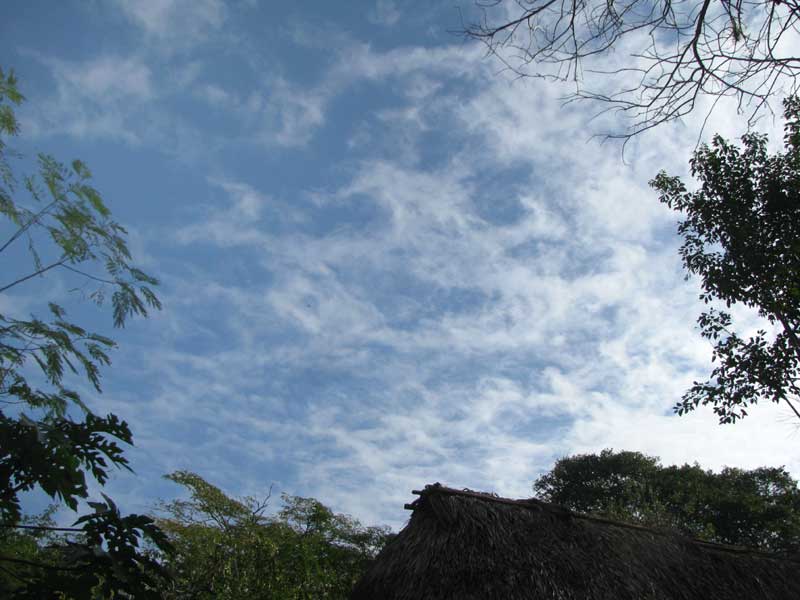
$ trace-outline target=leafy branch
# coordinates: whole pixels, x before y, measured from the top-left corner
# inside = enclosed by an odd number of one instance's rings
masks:
[[[739,147],[715,135],[710,146],[703,146],[695,153],[691,163],[692,175],[702,183],[698,190],[690,192],[679,178],[660,173],[650,184],[660,192],[660,201],[685,216],[678,226],[678,232],[683,238],[680,254],[687,274],[699,276],[703,290],[700,298],[705,304],[723,303],[728,307],[737,304],[754,310],[765,322],[763,328],[745,339],[734,331],[731,313],[711,307],[698,318],[701,335],[712,343],[714,367],[708,381],[694,382],[675,409],[681,415],[701,405],[711,404],[721,423],[733,423],[747,415],[747,407],[763,400],[786,403],[800,420],[800,414],[792,400],[797,399],[800,380],[800,231],[800,99],[793,97],[785,101],[785,153],[768,154],[766,136],[753,133],[745,135]]]
[[[0,412],[0,534],[20,530],[34,536],[34,557],[0,555],[0,570],[14,583],[11,589],[15,598],[81,598],[112,597],[160,598],[159,585],[167,576],[160,564],[138,546],[144,539],[167,555],[171,549],[167,539],[149,517],[138,515],[122,516],[113,501],[104,495],[104,502],[87,502],[94,511],[78,518],[72,528],[56,528],[46,524],[26,525],[21,514],[20,494],[37,488],[75,512],[89,495],[89,478],[104,486],[112,468],[130,469],[122,447],[133,443],[129,425],[112,413],[102,417],[92,413],[77,391],[66,387],[68,377],[84,378],[99,394],[101,369],[110,364],[109,351],[117,346],[113,340],[69,321],[64,307],[49,301],[47,317],[0,314],[0,407],[13,406],[11,413]],[[133,265],[126,239],[127,231],[112,218],[98,191],[90,185],[91,171],[79,160],[66,166],[47,154],[38,154],[38,173],[23,177],[21,187],[9,161],[19,156],[8,148],[7,139],[20,133],[12,107],[22,101],[13,73],[0,72],[0,215],[13,225],[13,232],[0,246],[0,256],[6,259],[0,294],[6,294],[33,280],[59,271],[95,287],[88,296],[100,306],[110,295],[114,327],[123,327],[128,319],[162,307],[153,289],[159,281]],[[75,539],[60,539],[43,548],[38,537],[45,532],[80,533]],[[23,266],[17,256],[8,261],[9,251],[24,239],[32,266]],[[77,406],[81,418],[68,410]]]

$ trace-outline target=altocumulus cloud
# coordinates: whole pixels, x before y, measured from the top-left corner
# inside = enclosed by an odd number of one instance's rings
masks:
[[[175,165],[193,183],[172,183],[154,220],[133,223],[151,264],[160,265],[167,310],[122,340],[124,348],[108,376],[109,396],[96,400],[101,410],[116,410],[131,421],[138,441],[133,456],[140,479],[114,482],[126,501],[139,506],[172,489],[150,483],[155,476],[180,467],[195,470],[234,493],[259,493],[274,481],[281,490],[320,498],[369,522],[401,523],[409,490],[432,481],[497,491],[504,495],[529,495],[531,481],[561,455],[613,447],[656,453],[669,462],[697,461],[711,467],[785,463],[797,473],[793,435],[779,409],[765,405],[736,427],[720,428],[708,410],[678,419],[670,410],[685,388],[708,369],[709,350],[694,331],[697,288],[682,278],[674,233],[676,216],[660,206],[646,182],[661,168],[683,174],[699,120],[632,140],[623,160],[619,147],[592,141],[591,106],[560,104],[566,88],[540,81],[512,81],[475,46],[429,35],[399,3],[378,1],[356,29],[345,33],[307,24],[265,51],[244,24],[259,7],[208,1],[185,6],[178,2],[117,3],[132,40],[145,40],[141,49],[105,48],[102,58],[37,59],[58,82],[44,106],[63,118],[65,135],[131,142]],[[241,44],[225,59],[228,69],[216,68],[207,51],[235,38]],[[712,124],[733,131],[726,107]],[[376,37],[390,29],[397,42]]]
[[[699,461],[710,466],[771,463],[776,455],[788,460],[786,426],[769,410],[735,429],[721,429],[702,412],[679,420],[669,410],[692,377],[702,374],[709,353],[690,326],[696,311],[694,287],[682,284],[672,232],[675,216],[660,207],[645,182],[662,165],[679,171],[686,149],[675,138],[665,137],[664,152],[643,151],[627,166],[617,153],[586,142],[581,112],[558,109],[557,91],[533,85],[514,85],[489,77],[485,62],[470,62],[469,93],[442,88],[429,95],[402,95],[402,108],[370,125],[392,132],[392,117],[421,130],[398,141],[415,150],[415,160],[365,159],[356,161],[340,185],[303,202],[294,225],[253,227],[241,209],[248,183],[227,184],[227,205],[209,219],[189,225],[183,233],[185,243],[215,243],[220,249],[250,247],[252,266],[272,282],[262,293],[246,293],[246,310],[234,303],[221,312],[243,315],[237,329],[273,338],[277,322],[287,335],[259,353],[267,372],[304,396],[283,398],[296,408],[273,413],[262,426],[299,487],[374,520],[398,518],[393,510],[419,482],[433,480],[526,495],[532,478],[560,455],[610,446],[638,449],[662,455],[666,461]],[[381,81],[383,77],[436,80],[438,67],[420,50],[417,63],[372,51],[349,76],[352,81]],[[424,161],[423,134],[447,135],[449,130],[460,131],[436,166]],[[308,231],[333,205],[345,217],[323,234]],[[766,438],[763,453],[740,450],[755,429]],[[494,172],[509,173],[514,182],[495,192]],[[261,194],[265,213],[286,211]],[[438,126],[442,106],[457,107]]]

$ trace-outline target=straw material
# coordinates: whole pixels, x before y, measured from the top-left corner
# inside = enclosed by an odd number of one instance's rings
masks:
[[[800,561],[795,557],[784,557],[738,547],[696,541],[671,533],[574,514],[566,509],[534,500],[512,500],[465,490],[457,490],[434,484],[417,493],[421,497],[406,507],[414,511],[407,526],[387,545],[353,590],[351,600],[500,600],[711,600],[775,600],[800,599]]]

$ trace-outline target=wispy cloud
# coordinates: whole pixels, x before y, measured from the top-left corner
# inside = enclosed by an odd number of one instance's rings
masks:
[[[659,453],[668,461],[690,460],[689,453],[671,448],[672,441],[695,435],[699,425],[713,428],[713,415],[676,419],[669,409],[708,358],[708,350],[690,327],[696,310],[693,287],[683,287],[671,231],[673,219],[644,184],[663,156],[646,154],[631,167],[585,143],[579,130],[572,134],[528,113],[540,106],[547,115],[557,115],[535,86],[518,89],[486,82],[453,118],[470,133],[442,166],[432,169],[417,161],[363,160],[348,181],[304,207],[304,218],[283,229],[249,227],[237,206],[251,193],[268,215],[272,200],[243,184],[227,184],[231,207],[181,233],[184,243],[211,242],[224,249],[235,239],[239,253],[250,248],[254,267],[270,277],[264,292],[237,292],[236,308],[223,310],[256,338],[282,329],[293,333],[259,349],[261,359],[282,373],[283,384],[306,392],[299,415],[269,429],[272,441],[284,448],[282,426],[303,441],[285,444],[297,485],[376,520],[398,518],[397,513],[357,498],[384,497],[399,504],[408,489],[431,480],[496,489],[512,495],[528,493],[530,481],[559,455],[614,446]],[[500,220],[483,203],[499,201],[488,173],[508,167],[523,168],[519,186],[501,192],[514,194],[511,215]],[[368,209],[369,223],[356,229],[345,222],[326,233],[312,234],[303,228],[332,206]],[[714,431],[715,447],[692,444],[693,459],[715,466],[726,463],[729,444],[742,443],[739,432],[728,436],[724,429]],[[331,381],[309,389],[298,383],[308,369],[328,372]],[[360,382],[339,389],[337,379]],[[526,123],[524,135],[513,129],[517,122]],[[269,402],[298,402],[280,395]],[[782,432],[783,424],[759,424]]]
[[[27,130],[34,135],[65,133],[81,138],[94,136],[114,138],[133,143],[139,142],[142,138],[137,116],[156,96],[152,73],[148,65],[136,57],[104,56],[84,62],[74,62],[36,55],[39,60],[49,68],[55,83],[55,91],[52,97],[37,105],[38,109],[35,117],[26,119]]]
[[[388,27],[395,25],[401,17],[401,13],[393,0],[378,0],[370,11],[368,18],[371,23]]]
[[[772,406],[733,428],[718,428],[709,410],[679,419],[670,410],[685,388],[708,369],[709,348],[695,333],[697,283],[682,281],[672,213],[659,204],[646,182],[661,168],[681,174],[694,142],[679,125],[630,142],[624,163],[618,146],[598,144],[587,105],[560,106],[567,87],[544,81],[511,81],[472,44],[383,48],[356,40],[355,34],[295,31],[281,60],[234,61],[247,77],[229,78],[186,44],[163,64],[151,59],[176,31],[202,45],[202,34],[231,27],[233,5],[164,3],[119,5],[152,46],[136,55],[111,55],[86,62],[43,59],[56,81],[54,97],[43,113],[59,132],[134,142],[170,157],[206,153],[178,217],[142,230],[165,284],[165,311],[145,326],[145,333],[120,353],[103,406],[132,420],[147,475],[184,467],[196,470],[234,493],[264,491],[272,480],[288,492],[314,495],[369,522],[401,523],[409,490],[434,480],[515,495],[529,494],[531,481],[560,455],[612,446],[660,454],[667,462],[697,460],[705,466],[786,462],[795,470],[790,431]],[[376,4],[373,20],[402,28],[394,2]]]
[[[227,11],[225,3],[219,0],[117,0],[118,5],[126,16],[142,29],[146,34],[156,39],[161,46],[171,49],[183,47],[199,41],[210,31],[217,29],[224,23]]]
[[[237,118],[243,129],[242,139],[268,146],[299,147],[307,146],[318,132],[327,122],[326,116],[331,103],[363,82],[375,83],[392,82],[406,97],[427,103],[440,92],[442,84],[436,78],[475,75],[465,64],[465,54],[468,59],[475,53],[456,46],[441,48],[405,48],[383,52],[374,51],[370,45],[356,42],[348,39],[325,59],[331,65],[319,79],[311,84],[300,84],[279,73],[259,73],[261,84],[246,92],[230,91],[212,82],[198,83],[195,89],[197,95],[216,109]],[[403,115],[407,118],[419,118],[410,106]],[[392,113],[388,112],[383,115],[389,118]],[[480,65],[472,64],[480,70]]]

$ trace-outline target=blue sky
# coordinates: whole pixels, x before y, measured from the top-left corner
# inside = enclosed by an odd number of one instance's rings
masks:
[[[666,463],[699,462],[703,467],[781,465],[800,475],[795,425],[780,407],[761,406],[735,427],[719,427],[710,409],[679,418],[670,409],[690,383],[707,374],[711,349],[696,335],[697,283],[683,281],[674,232],[677,217],[661,206],[646,182],[661,169],[683,174],[704,113],[642,135],[625,148],[591,138],[604,128],[622,126],[590,104],[561,105],[569,86],[511,77],[479,47],[451,33],[461,22],[455,3],[391,1],[279,3],[263,1],[165,0],[54,3],[25,0],[0,6],[0,46],[4,67],[14,67],[27,101],[19,111],[23,132],[15,146],[29,157],[37,151],[86,161],[116,218],[128,228],[136,262],[160,278],[164,310],[112,334],[120,345],[104,375],[104,394],[85,393],[95,412],[113,411],[131,422],[137,446],[128,453],[137,475],[119,473],[107,487],[127,510],[145,511],[180,491],[160,476],[180,468],[193,470],[233,495],[279,491],[313,497],[369,523],[403,524],[410,490],[435,481],[516,496],[530,496],[532,481],[560,456],[612,447],[660,455]],[[58,275],[0,298],[3,314],[38,312],[43,296],[57,298],[87,325],[108,333],[111,316],[80,305],[67,277]],[[735,112],[722,103],[705,131],[739,134]],[[738,313],[747,328],[757,325],[751,314]],[[774,134],[781,123],[764,123]]]

